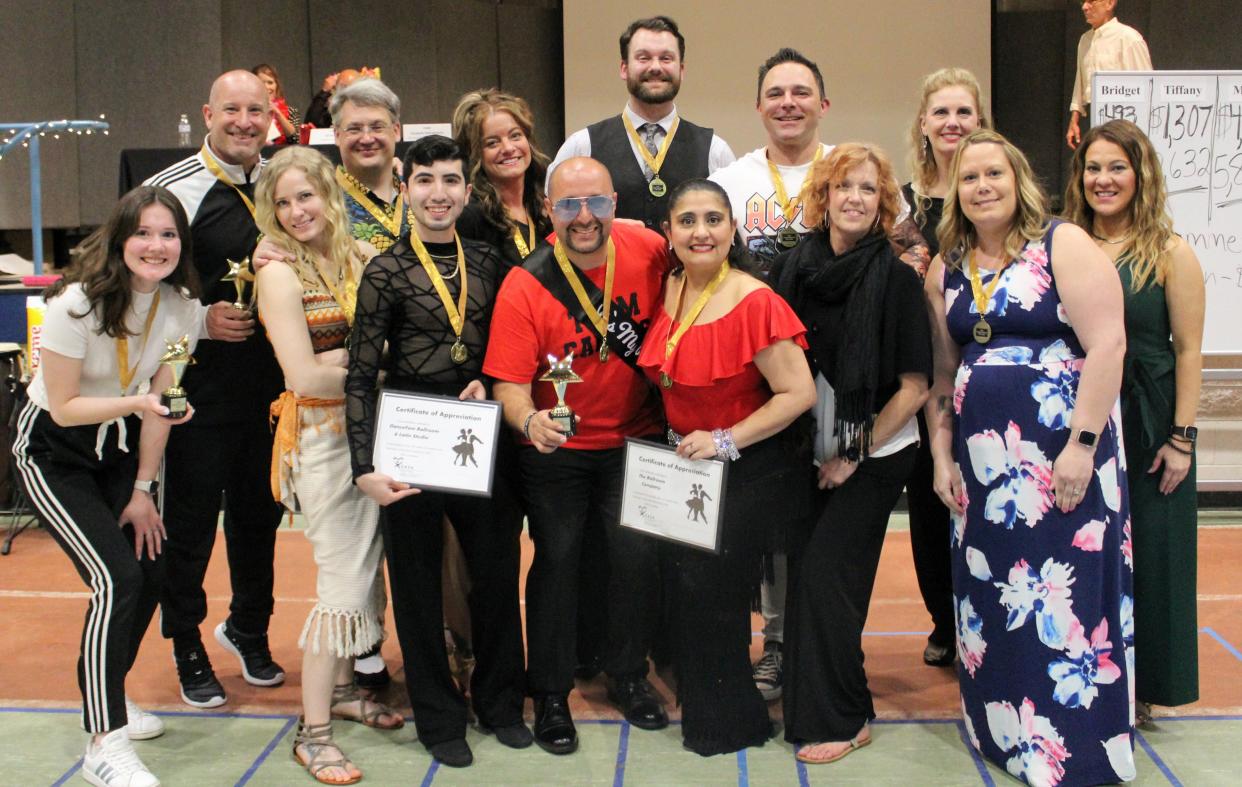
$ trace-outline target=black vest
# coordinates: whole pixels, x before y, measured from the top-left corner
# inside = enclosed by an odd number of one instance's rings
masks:
[[[695,178],[706,178],[709,173],[708,163],[713,130],[697,126],[681,118],[660,172],[660,177],[667,185],[667,192],[659,199],[650,194],[643,170],[634,152],[620,114],[588,126],[592,157],[604,164],[610,173],[618,196],[617,217],[641,220],[650,229],[660,233],[662,222],[666,220],[668,194],[681,182]]]

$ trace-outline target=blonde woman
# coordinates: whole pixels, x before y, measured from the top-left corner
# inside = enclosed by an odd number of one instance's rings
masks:
[[[932,313],[935,368],[932,398],[927,411],[938,495],[952,513],[951,550],[961,698],[969,740],[982,754],[1033,785],[1114,783],[1135,778],[1131,721],[1131,544],[1117,402],[1125,346],[1121,286],[1115,269],[1079,227],[1048,219],[1045,199],[1023,154],[1000,134],[980,129],[959,142],[939,234],[941,254],[933,261],[925,286]]]
[[[1072,174],[1065,198],[1066,218],[1091,233],[1100,249],[1116,264],[1124,287],[1127,350],[1121,397],[1134,542],[1135,672],[1139,723],[1150,720],[1150,705],[1177,706],[1198,700],[1196,589],[1197,509],[1194,453],[1197,430],[1194,425],[1201,383],[1205,291],[1201,268],[1191,247],[1171,229],[1160,162],[1150,141],[1134,123],[1117,119],[1088,130],[1074,155]]]
[[[940,251],[936,233],[950,185],[950,166],[960,140],[978,128],[992,128],[976,77],[967,69],[950,67],[926,75],[921,86],[921,102],[910,131],[911,181],[901,188],[912,213],[909,220],[918,230],[928,249],[920,273],[925,275],[927,263]],[[910,520],[910,536],[916,575],[923,600],[933,625],[922,657],[929,666],[952,666],[955,660],[951,570],[947,545],[949,538],[949,512],[932,490],[933,465],[925,418],[919,413],[920,444],[914,468],[906,486]]]
[[[351,784],[363,776],[332,739],[331,718],[349,719],[383,729],[396,729],[404,723],[399,715],[362,697],[353,682],[352,659],[378,643],[382,636],[374,584],[382,552],[377,505],[351,483],[349,448],[345,433],[344,388],[348,355],[345,345],[353,319],[358,277],[366,260],[375,254],[372,248],[351,238],[343,200],[328,159],[310,148],[288,148],[273,156],[256,187],[257,225],[266,236],[287,249],[293,261],[268,264],[259,271],[257,285],[259,312],[285,377],[287,390],[271,408],[278,419],[272,466],[272,494],[291,507],[295,494],[306,521],[317,569],[317,602],[307,619],[298,645],[303,648],[302,709],[293,755],[320,783]]]

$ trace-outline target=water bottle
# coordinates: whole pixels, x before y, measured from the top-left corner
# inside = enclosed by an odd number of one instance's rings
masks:
[[[182,113],[180,117],[178,125],[178,131],[179,147],[184,148],[190,147],[192,143],[191,138],[192,129],[187,114]]]

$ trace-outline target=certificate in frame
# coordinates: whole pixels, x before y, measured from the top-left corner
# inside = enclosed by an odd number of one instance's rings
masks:
[[[718,460],[690,460],[677,455],[674,448],[662,444],[630,438],[626,441],[620,526],[717,555],[720,550],[727,478],[727,464]]]
[[[499,402],[484,400],[459,400],[455,398],[389,389],[382,389],[377,402],[373,448],[373,461],[376,471],[419,489],[484,497],[492,496],[502,408]]]

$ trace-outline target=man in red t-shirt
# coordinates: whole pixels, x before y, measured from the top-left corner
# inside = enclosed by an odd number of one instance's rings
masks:
[[[647,681],[647,654],[659,615],[658,542],[618,526],[625,437],[658,437],[662,425],[657,398],[635,366],[642,339],[658,305],[668,257],[662,237],[641,227],[613,223],[616,197],[608,171],[592,158],[574,158],[565,162],[553,173],[546,205],[556,231],[557,245],[538,249],[507,277],[497,297],[483,372],[495,379],[494,396],[503,403],[506,421],[523,437],[518,460],[535,556],[527,582],[528,685],[535,702],[535,741],[547,751],[563,755],[577,750],[577,736],[566,698],[573,686],[580,559],[584,533],[599,527],[606,532],[608,578],[606,619],[607,635],[603,667],[609,678],[609,697],[635,727],[658,730],[668,724],[663,704]],[[573,352],[572,368],[583,382],[566,387],[566,402],[579,416],[572,437],[548,415],[558,399],[551,383],[538,381],[554,355],[558,360]]]

